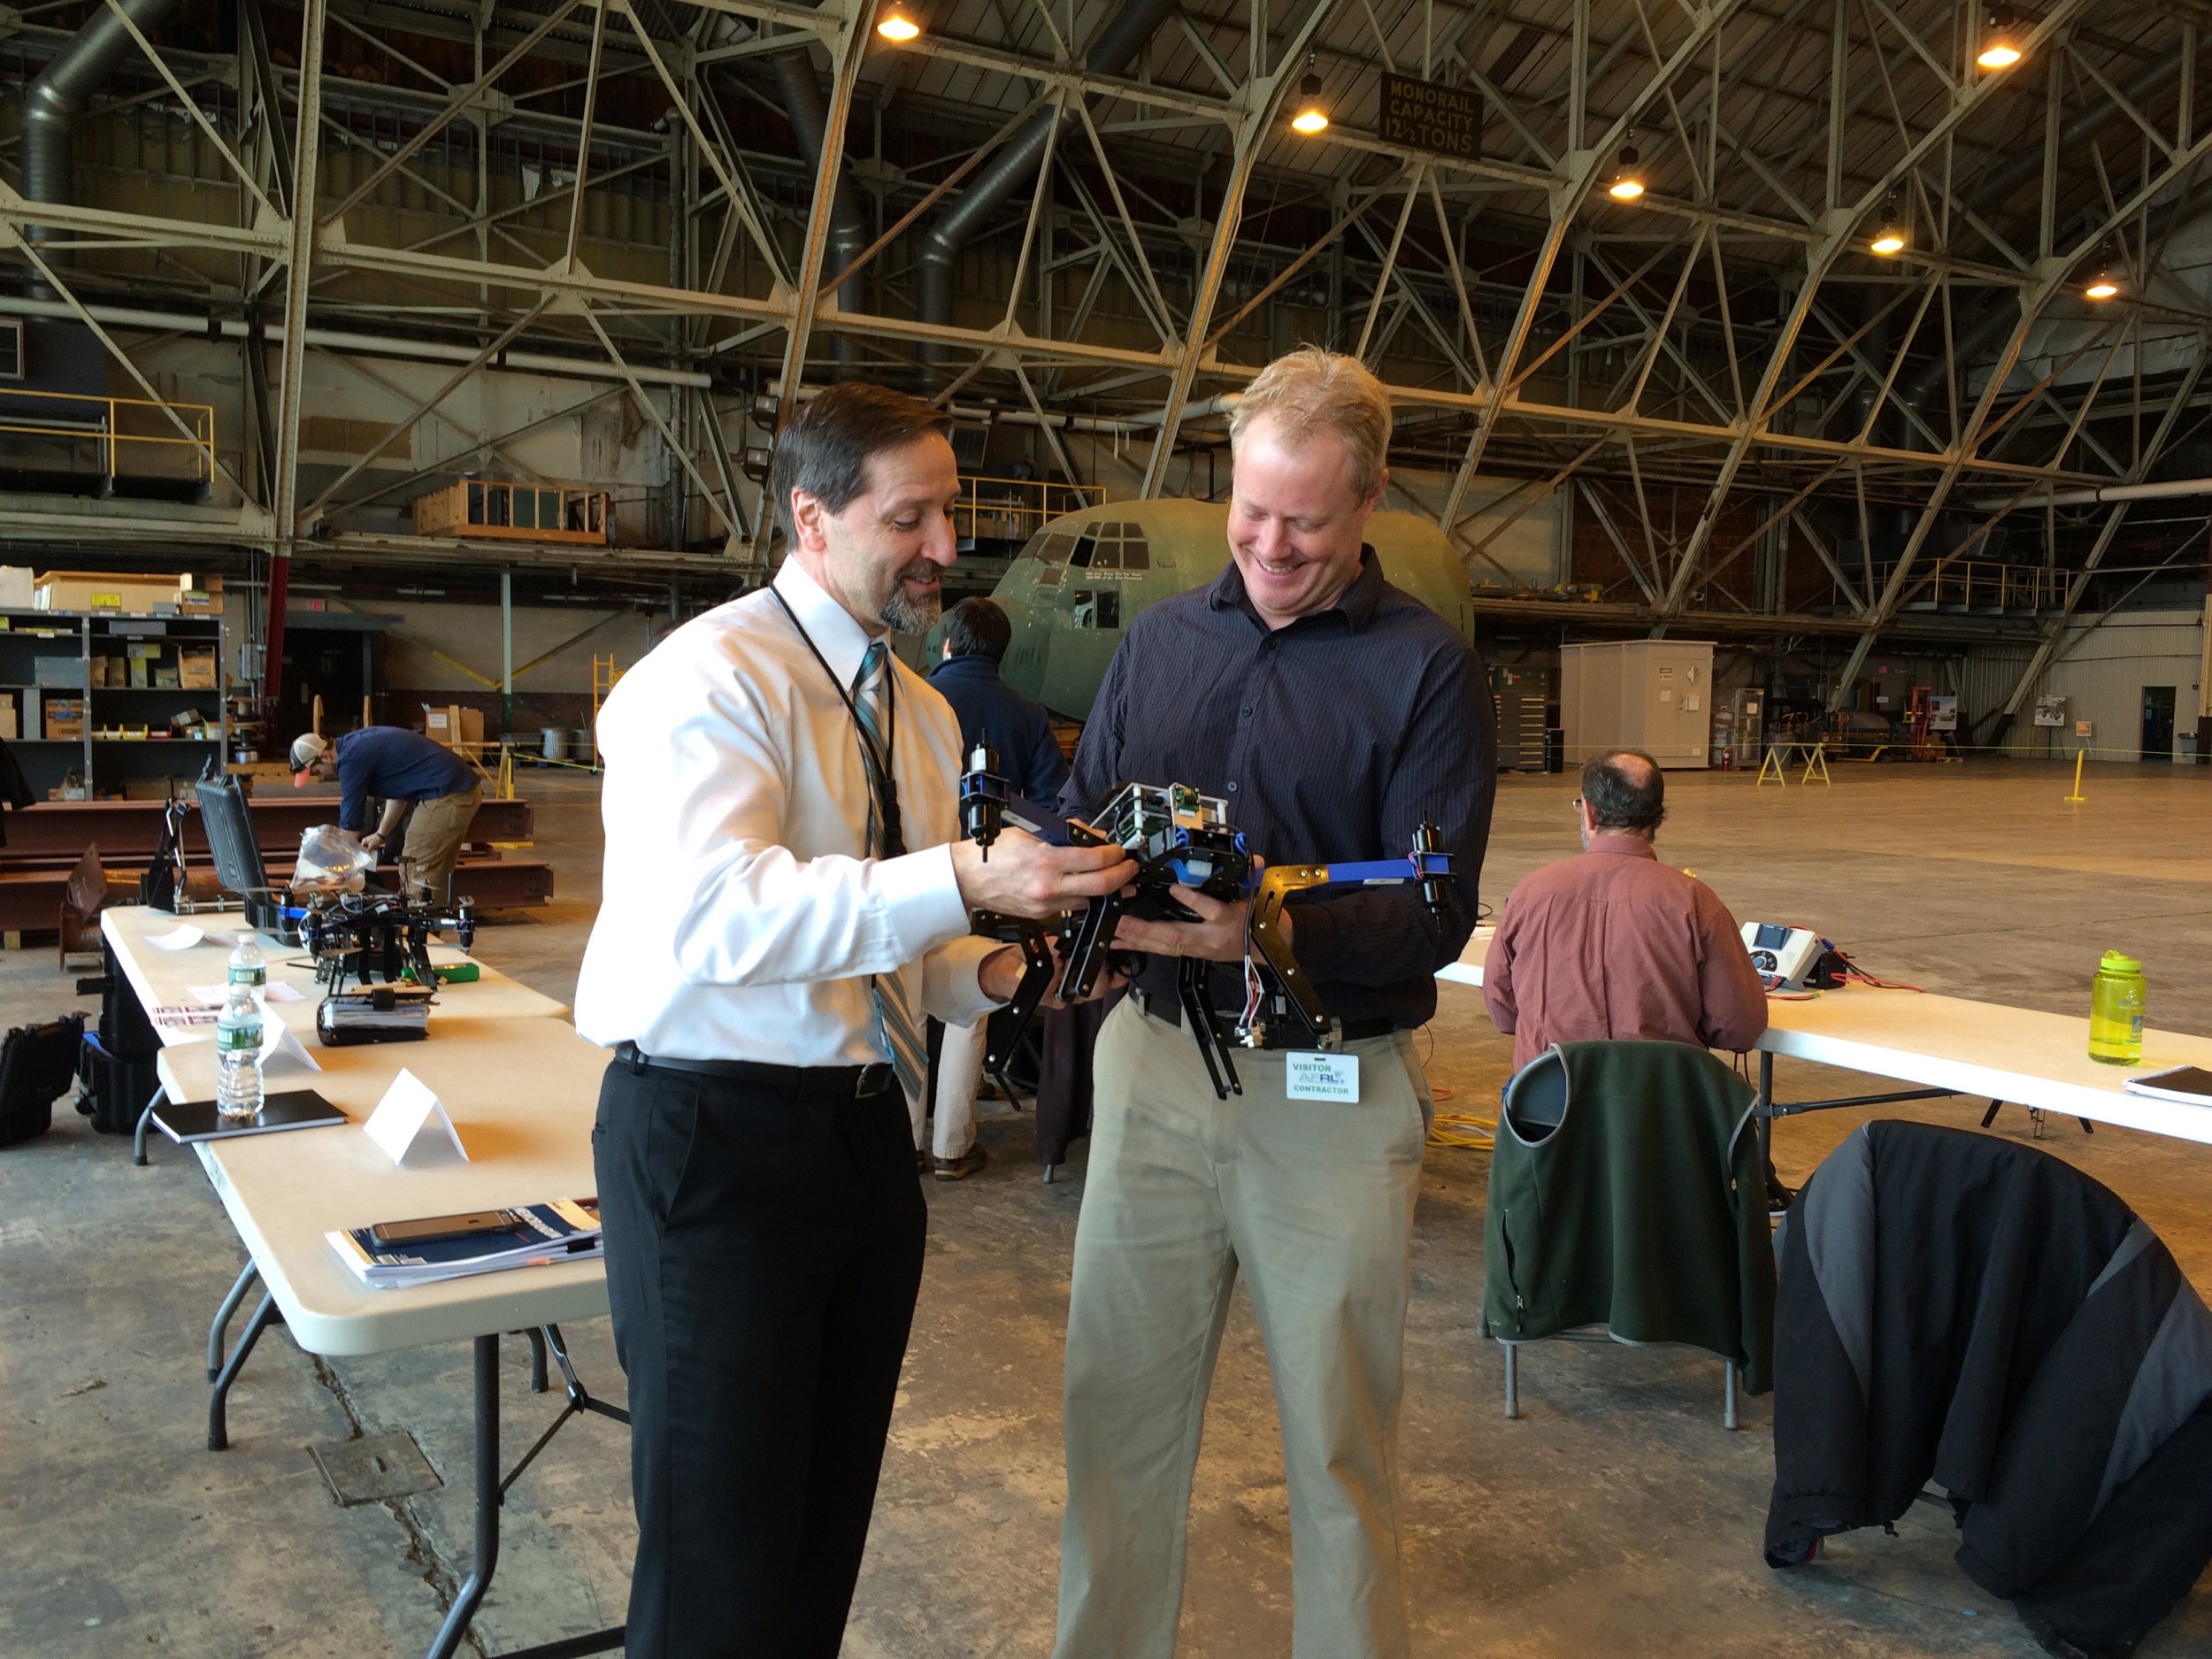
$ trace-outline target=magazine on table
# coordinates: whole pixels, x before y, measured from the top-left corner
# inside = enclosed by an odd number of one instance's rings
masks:
[[[2123,1092],[2185,1104],[2212,1106],[2212,1071],[2193,1066],[2184,1066],[2123,1079]]]
[[[401,1287],[518,1268],[598,1258],[604,1253],[596,1197],[557,1200],[543,1203],[333,1231],[325,1236],[356,1278],[373,1287]]]

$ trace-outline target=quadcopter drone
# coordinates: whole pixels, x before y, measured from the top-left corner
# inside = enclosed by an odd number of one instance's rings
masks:
[[[1234,1029],[1237,1042],[1256,1048],[1341,1046],[1341,1023],[1327,1014],[1284,936],[1281,910],[1290,894],[1333,887],[1393,885],[1416,880],[1432,914],[1444,914],[1451,862],[1435,825],[1420,825],[1407,858],[1356,863],[1275,866],[1254,879],[1254,861],[1243,834],[1227,823],[1225,802],[1184,785],[1121,784],[1087,824],[1012,795],[988,745],[978,743],[960,783],[961,827],[987,858],[990,847],[1008,823],[1058,845],[1119,845],[1138,865],[1138,873],[1125,892],[1092,899],[1082,909],[1044,922],[978,910],[970,918],[976,933],[1020,946],[1025,965],[1003,1037],[987,1051],[985,1064],[1010,1095],[1003,1069],[1041,998],[1055,968],[1054,941],[1060,945],[1058,997],[1071,1002],[1089,996],[1107,963],[1117,923],[1125,915],[1154,920],[1195,921],[1202,919],[1174,896],[1177,887],[1230,902],[1250,898],[1250,965],[1260,984]],[[1178,959],[1178,999],[1218,1098],[1242,1093],[1221,1020],[1212,1006],[1206,959]]]

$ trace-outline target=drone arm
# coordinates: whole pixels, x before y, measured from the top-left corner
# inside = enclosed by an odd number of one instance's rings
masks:
[[[1298,1010],[1301,1018],[1316,1036],[1327,1029],[1328,1018],[1311,984],[1293,953],[1283,927],[1285,902],[1290,894],[1330,885],[1330,865],[1286,865],[1269,866],[1264,872],[1251,906],[1249,926],[1254,946]]]

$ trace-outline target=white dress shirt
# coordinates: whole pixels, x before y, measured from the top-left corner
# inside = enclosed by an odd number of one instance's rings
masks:
[[[998,946],[971,934],[948,843],[957,834],[958,722],[944,698],[895,657],[894,764],[908,854],[882,860],[864,856],[870,795],[858,736],[844,702],[773,595],[759,590],[698,617],[672,634],[622,678],[598,714],[606,856],[601,906],[583,960],[575,1003],[578,1031],[603,1047],[630,1040],[649,1056],[820,1066],[884,1061],[870,975],[902,974],[910,1006],[958,1024],[998,1007],[979,987],[978,964]],[[871,637],[798,564],[787,557],[774,581],[843,687],[849,691]]]

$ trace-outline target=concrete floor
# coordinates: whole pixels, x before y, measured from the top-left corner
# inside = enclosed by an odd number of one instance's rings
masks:
[[[470,1557],[469,1362],[465,1346],[326,1363],[272,1333],[234,1393],[229,1452],[204,1451],[205,1321],[244,1259],[195,1161],[164,1145],[146,1171],[65,1109],[54,1134],[0,1156],[0,1378],[11,1406],[0,1442],[0,1655],[352,1655],[421,1652]],[[1486,1156],[1433,1150],[1417,1220],[1404,1445],[1410,1601],[1421,1655],[2035,1655],[2017,1623],[1953,1567],[1951,1526],[1923,1507],[1898,1527],[1839,1540],[1822,1565],[1778,1576],[1758,1555],[1770,1465],[1767,1402],[1751,1402],[1741,1433],[1720,1429],[1718,1363],[1686,1352],[1561,1347],[1524,1358],[1524,1420],[1502,1420],[1500,1357],[1476,1336]],[[2098,954],[2116,944],[2145,959],[2154,1025],[2212,1033],[2210,772],[2170,767],[2092,768],[2085,806],[2069,806],[2055,767],[1838,767],[1833,788],[1756,789],[1744,775],[1677,774],[1662,855],[1708,879],[1740,917],[1811,922],[1877,972],[1955,994],[2080,1012]],[[1061,1494],[1058,1393],[1070,1246],[1082,1190],[1080,1150],[1060,1185],[1038,1182],[1027,1119],[997,1109],[981,1125],[993,1166],[963,1185],[933,1184],[930,1263],[847,1652],[857,1655],[1043,1655],[1050,1647]],[[1272,1399],[1249,1306],[1240,1300],[1223,1348],[1194,1504],[1184,1652],[1223,1656],[1288,1652],[1292,1578]],[[477,1630],[489,1653],[619,1622],[633,1541],[621,1430],[593,1418],[571,1425],[510,1496],[503,1563]],[[595,785],[572,774],[526,774],[542,853],[558,865],[559,903],[485,927],[480,954],[565,1001],[597,896]],[[2212,1149],[2055,1122],[2042,1144],[2115,1187],[2158,1229],[2198,1286],[2212,1289]],[[1571,853],[1571,780],[1509,779],[1502,789],[1483,889],[1495,904],[1525,871]],[[339,1508],[306,1448],[395,1428],[411,1432],[445,1486],[407,1498]],[[1461,1102],[1493,1102],[1510,1057],[1471,992],[1445,986],[1430,1074]],[[0,1024],[83,1005],[41,949],[0,956]],[[1777,1159],[1799,1180],[1863,1116],[1840,1112],[1783,1125]],[[2155,1659],[2212,1651],[2212,1591],[2202,1586],[2139,1651]],[[553,1416],[511,1343],[503,1406],[517,1446]],[[618,1401],[623,1388],[603,1319],[570,1331],[586,1381]],[[1785,1062],[1788,1094],[1850,1093],[1854,1079]],[[1967,1105],[1890,1110],[1970,1125]],[[1997,1132],[2026,1136],[2025,1114],[2007,1112]]]

